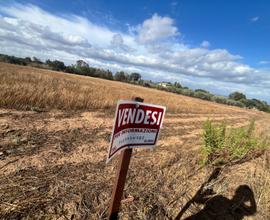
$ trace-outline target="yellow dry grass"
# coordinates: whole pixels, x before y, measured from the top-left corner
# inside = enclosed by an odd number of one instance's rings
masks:
[[[50,109],[79,110],[87,110],[106,109],[115,107],[117,100],[122,99],[129,99],[133,96],[143,97],[146,102],[165,105],[170,112],[186,112],[191,113],[195,112],[206,113],[226,113],[230,114],[234,112],[247,112],[247,111],[234,107],[222,105],[179,95],[142,87],[119,82],[105,80],[96,78],[81,76],[34,68],[0,63],[0,106],[5,107],[21,109],[41,108]]]
[[[270,219],[270,181],[269,152],[244,163],[221,167],[222,173],[210,182],[203,185],[213,170],[213,167],[201,167],[199,152],[201,144],[201,131],[202,123],[209,118],[216,122],[226,121],[231,126],[245,126],[253,117],[256,121],[256,132],[260,135],[269,136],[270,126],[269,114],[232,107],[123,83],[44,70],[0,63],[0,219],[106,219],[117,159],[105,166],[108,142],[113,122],[113,110],[118,99],[129,99],[133,96],[143,97],[146,102],[165,105],[169,110],[165,117],[165,121],[158,144],[154,150],[135,150],[131,162],[120,215],[120,219],[174,219],[202,186],[205,190],[211,189],[217,194],[213,196],[221,195],[230,201],[238,187],[245,184],[251,188],[257,205],[256,213],[252,215],[245,213],[243,219]],[[184,213],[183,218],[199,212],[205,206],[197,203],[192,203]],[[239,212],[243,212],[241,204],[233,204]],[[228,219],[233,215],[227,211],[222,217]],[[47,112],[25,111],[32,109],[43,109]],[[225,210],[219,204],[219,210]]]

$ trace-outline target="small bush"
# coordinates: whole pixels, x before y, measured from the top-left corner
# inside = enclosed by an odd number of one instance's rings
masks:
[[[198,90],[200,91],[197,90],[196,92],[195,90],[194,97],[199,98],[205,100],[211,100],[211,98],[213,95],[207,92],[205,92]]]
[[[227,100],[227,98],[223,96],[212,96],[211,101],[218,102],[216,103],[226,104]]]
[[[254,121],[252,121],[247,128],[232,128],[227,138],[229,153],[230,151],[230,156],[232,160],[235,159],[242,158],[247,155],[250,151],[256,147],[258,143],[257,138],[254,137],[253,133],[255,126],[255,125]]]
[[[190,89],[183,89],[181,92],[181,94],[192,97],[194,97],[194,91]]]
[[[234,99],[227,99],[226,104],[229,105],[241,107],[245,107],[245,106],[242,102],[233,100]]]
[[[257,138],[254,133],[255,123],[254,121],[250,122],[249,126],[245,127],[227,129],[226,124],[222,123],[215,126],[212,121],[208,120],[203,124],[203,146],[201,151],[202,157],[202,162],[204,165],[209,164],[215,165],[220,164],[235,162],[239,161],[252,155],[253,152],[258,151],[263,151],[265,148],[264,144],[259,142]]]
[[[223,96],[212,96],[211,98],[211,102],[212,101],[223,104],[235,106],[241,107],[245,107],[245,104],[240,101],[236,101],[232,99],[229,99]]]
[[[208,163],[210,161],[214,161],[216,160],[218,156],[220,151],[224,148],[225,139],[226,131],[226,127],[225,123],[223,123],[217,126],[213,125],[213,123],[209,120],[207,120],[203,125],[203,132],[204,144],[202,149],[203,163],[204,164]]]

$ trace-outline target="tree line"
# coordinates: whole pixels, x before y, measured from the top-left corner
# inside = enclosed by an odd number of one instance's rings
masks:
[[[267,102],[256,99],[248,99],[245,94],[239,92],[235,92],[231,93],[228,97],[222,96],[217,96],[213,94],[208,91],[201,89],[197,89],[193,90],[187,87],[183,86],[178,82],[173,83],[169,82],[156,83],[149,80],[143,80],[140,74],[135,72],[133,73],[127,73],[123,71],[119,71],[113,74],[110,70],[106,70],[101,68],[90,67],[89,64],[82,60],[76,61],[76,64],[66,66],[63,61],[55,60],[47,60],[43,62],[39,59],[35,57],[32,58],[28,57],[22,58],[1,54],[0,55],[0,62],[4,62],[8,63],[34,67],[48,69],[56,71],[60,71],[68,73],[101,78],[109,80],[113,80],[118,81],[135,84],[147,87],[149,87],[174,93],[197,98],[223,104],[235,106],[252,109],[257,109],[261,111],[270,112],[270,107]]]

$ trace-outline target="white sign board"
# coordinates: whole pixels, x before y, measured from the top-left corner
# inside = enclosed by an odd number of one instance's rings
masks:
[[[133,101],[128,101],[120,100],[117,104],[116,112],[115,117],[115,121],[110,144],[108,152],[107,162],[118,152],[126,148],[131,147],[152,147],[156,144],[159,134],[160,129],[162,125],[166,109],[165,107],[161,106],[144,103]]]

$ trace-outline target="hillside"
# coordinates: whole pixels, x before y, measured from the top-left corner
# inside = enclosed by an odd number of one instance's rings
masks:
[[[211,182],[204,184],[216,167],[210,165],[201,166],[200,150],[202,145],[202,123],[209,119],[216,123],[225,121],[231,127],[241,127],[247,125],[253,118],[256,122],[255,134],[260,137],[269,136],[270,126],[270,117],[267,113],[219,104],[157,90],[124,83],[33,68],[0,63],[0,210],[0,219],[34,219],[38,217],[46,219],[106,219],[107,211],[115,173],[116,159],[107,165],[105,163],[116,103],[120,99],[129,99],[133,96],[143,97],[145,102],[164,105],[168,109],[158,144],[154,150],[136,150],[132,158],[121,213],[121,219],[174,219],[201,187],[210,188],[218,195],[231,199],[239,185],[249,185],[255,198],[257,208],[251,217],[248,213],[242,214],[248,219],[270,219],[270,177],[269,150],[238,163],[220,166],[220,174]],[[182,215],[186,217],[199,212],[204,205],[193,203]]]

